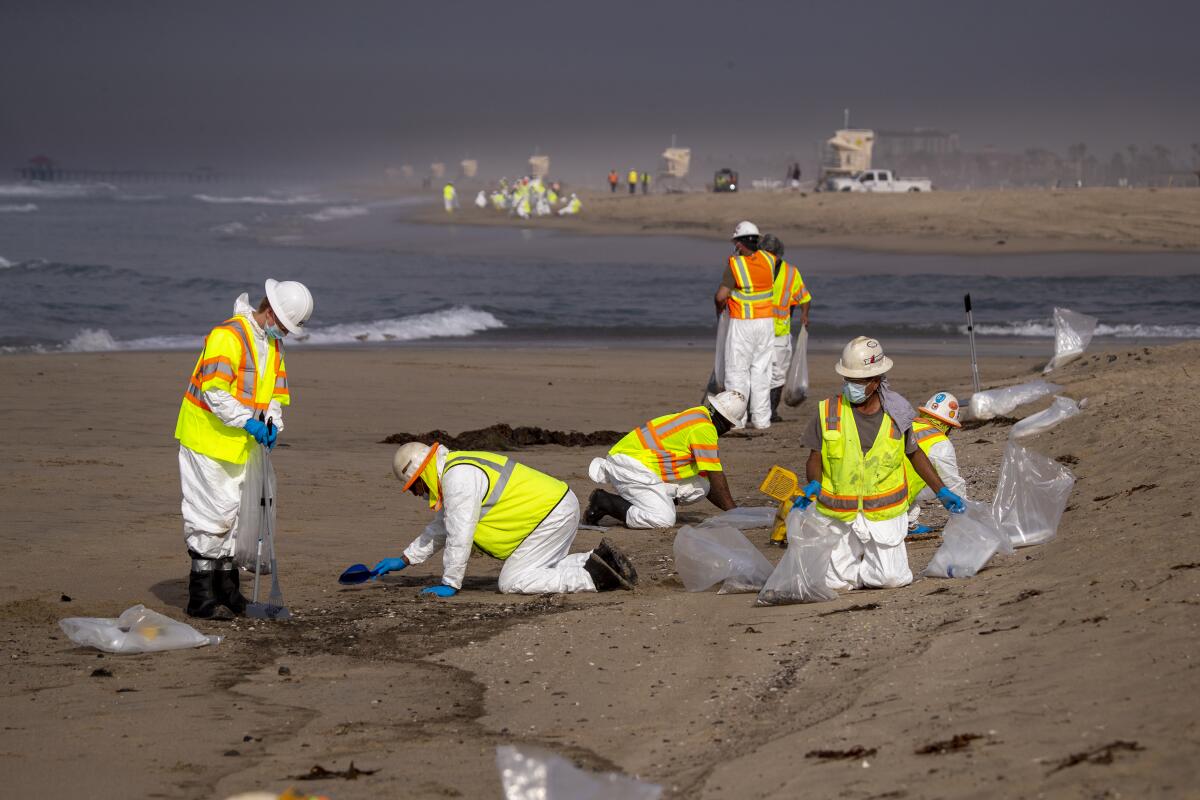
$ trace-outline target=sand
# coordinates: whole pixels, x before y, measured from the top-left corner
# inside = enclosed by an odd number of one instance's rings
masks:
[[[440,573],[438,559],[377,584],[345,588],[334,581],[343,566],[399,553],[429,513],[392,479],[386,435],[395,431],[460,430],[501,422],[568,430],[624,429],[696,402],[710,355],[697,350],[295,349],[288,359],[296,400],[274,460],[280,479],[280,575],[294,622],[197,623],[198,629],[227,637],[218,647],[129,658],[73,647],[54,624],[63,616],[113,616],[139,601],[182,620],[187,564],[182,548],[173,422],[192,353],[6,356],[0,402],[5,409],[0,537],[8,554],[0,589],[5,649],[0,768],[12,797],[226,797],[240,790],[296,786],[338,798],[499,797],[494,755],[497,744],[536,744],[593,769],[617,769],[665,785],[668,797],[1186,797],[1199,786],[1195,625],[1200,589],[1195,438],[1187,421],[1198,389],[1200,343],[1092,354],[1055,374],[1071,397],[1091,399],[1085,413],[1034,439],[1033,449],[1071,464],[1079,480],[1055,541],[999,558],[973,580],[920,580],[901,590],[852,592],[823,604],[754,609],[751,595],[688,594],[672,571],[672,531],[607,531],[636,562],[643,580],[636,592],[550,597],[505,597],[495,592],[496,562],[473,557],[463,593],[447,602],[417,596]],[[797,438],[820,396],[836,390],[832,371],[817,364],[812,399],[767,432],[728,437],[721,450],[739,503],[766,503],[755,487],[771,464],[800,465]],[[954,436],[972,497],[990,498],[1008,428],[1001,422]],[[895,384],[915,400],[940,387],[968,394],[963,362],[895,353]],[[603,449],[548,446],[519,451],[518,459],[564,478],[586,500],[586,464]],[[1027,380],[1045,359],[988,358],[982,368],[988,385]],[[352,763],[373,775],[298,783],[315,765],[341,771]],[[874,754],[837,761],[804,757],[813,751],[859,748]],[[932,539],[908,548],[913,569],[923,568],[938,544]],[[748,533],[773,562],[780,557],[760,530]],[[917,754],[962,734],[960,750]],[[698,522],[714,510],[698,504],[680,516]],[[601,534],[582,530],[576,547],[593,546]]]
[[[540,218],[527,222],[490,210],[473,207],[474,190],[463,190],[462,207],[451,217],[439,206],[423,208],[417,215],[421,222],[492,225],[532,226],[595,234],[677,234],[726,239],[739,219],[753,219],[763,230],[777,233],[789,248],[824,247],[915,253],[1146,252],[1197,251],[1200,247],[1200,189],[1129,189],[1099,188],[1078,190],[945,191],[895,195],[753,191],[734,195],[703,192],[628,196],[603,192],[583,192],[584,210],[578,217]]]

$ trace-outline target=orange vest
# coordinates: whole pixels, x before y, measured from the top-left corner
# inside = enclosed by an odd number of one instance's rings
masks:
[[[749,256],[730,256],[729,263],[736,285],[728,301],[727,306],[731,319],[758,319],[774,317],[774,269],[776,261],[773,255],[760,249]]]

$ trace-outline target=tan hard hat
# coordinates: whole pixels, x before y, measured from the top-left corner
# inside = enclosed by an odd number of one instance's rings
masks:
[[[835,366],[835,371],[844,377],[859,379],[879,376],[888,372],[893,366],[892,360],[885,355],[881,345],[876,339],[860,336],[852,340],[844,347],[840,361]]]
[[[431,446],[416,442],[409,442],[399,447],[393,458],[393,469],[397,478],[404,483],[403,490],[407,491],[413,484],[427,462],[432,450]]]

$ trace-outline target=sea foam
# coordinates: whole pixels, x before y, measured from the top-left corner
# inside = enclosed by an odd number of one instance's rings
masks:
[[[324,208],[317,212],[305,215],[309,219],[319,222],[324,222],[355,217],[366,215],[370,213],[367,207],[359,205],[352,205],[350,206],[331,206]]]
[[[202,194],[195,194],[192,198],[206,203],[221,204],[289,205],[318,204],[326,201],[320,195],[299,193],[299,194],[260,195],[240,196],[225,196]]]
[[[23,204],[16,204],[0,205],[0,213],[30,213],[38,210],[38,205],[31,203],[27,203]]]
[[[1108,324],[1100,323],[1093,334],[1097,337],[1183,339],[1200,338],[1200,325],[1184,324]],[[982,336],[1000,336],[1042,338],[1052,338],[1056,335],[1054,325],[1048,321],[1034,320],[1028,320],[999,324],[975,324],[975,334]],[[966,334],[967,330],[965,324],[957,327],[959,333]]]

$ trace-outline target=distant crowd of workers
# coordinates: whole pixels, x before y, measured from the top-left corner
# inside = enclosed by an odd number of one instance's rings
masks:
[[[565,194],[560,183],[556,181],[547,183],[543,178],[526,176],[511,182],[503,176],[492,190],[479,189],[474,201],[476,207],[482,209],[491,208],[526,220],[533,216],[548,216],[554,214],[562,216],[579,214],[582,209],[582,202],[575,193]],[[446,213],[451,214],[460,206],[453,181],[448,181],[443,188],[443,200]]]
[[[718,445],[722,436],[741,428],[767,429],[777,420],[778,390],[792,354],[791,321],[797,307],[807,328],[812,297],[796,267],[784,260],[784,243],[747,221],[738,224],[731,237],[733,248],[714,298],[717,315],[728,314],[723,387],[707,392],[703,404],[648,418],[588,465],[589,478],[614,490],[595,489],[584,509],[566,482],[498,453],[452,450],[438,443],[406,442],[394,453],[392,467],[404,490],[427,501],[434,518],[400,555],[381,559],[371,571],[375,579],[443,553],[440,579],[421,593],[447,598],[460,592],[471,553],[476,550],[502,562],[497,586],[502,593],[590,592],[633,588],[638,575],[629,558],[607,537],[591,550],[570,553],[581,522],[594,527],[609,516],[628,529],[668,528],[676,524],[676,507],[706,498],[720,510],[736,508]],[[917,530],[921,502],[935,498],[953,514],[964,511],[964,485],[948,435],[961,426],[958,399],[938,390],[917,411],[888,385],[892,362],[877,339],[860,335],[845,345],[833,369],[843,380],[840,392],[819,402],[801,437],[804,485],[795,498],[795,510],[837,520],[844,533],[824,576],[830,588],[897,587],[912,582],[905,546],[905,536]],[[247,460],[254,447],[274,448],[283,429],[282,410],[291,400],[282,344],[287,334],[302,332],[314,309],[313,298],[303,283],[267,280],[263,299],[254,307],[245,293],[235,301],[233,316],[210,331],[187,385],[177,421],[184,535],[191,563],[187,614],[203,618],[242,614],[246,607],[232,555],[240,515],[257,513],[241,507]],[[505,207],[546,204],[560,190],[533,177],[497,188]]]
[[[626,176],[628,191],[630,195],[636,194],[639,184],[643,194],[648,194],[651,186],[651,175],[647,172],[640,172],[635,169],[630,169]],[[607,178],[611,193],[616,193],[620,182],[620,177],[616,169],[611,169]]]

